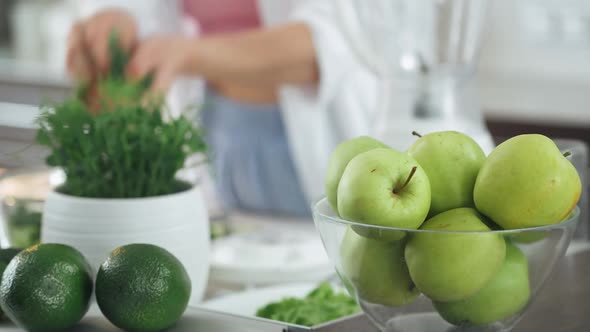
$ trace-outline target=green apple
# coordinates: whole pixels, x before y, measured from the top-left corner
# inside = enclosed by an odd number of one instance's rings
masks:
[[[338,210],[341,217],[348,220],[371,225],[417,229],[425,219],[430,206],[430,186],[428,178],[417,161],[405,153],[387,148],[378,148],[360,154],[352,159],[347,166],[338,185],[337,202]]]
[[[344,142],[338,145],[332,153],[329,162],[326,173],[325,188],[327,198],[334,212],[338,213],[337,200],[337,188],[343,173],[350,160],[359,154],[376,148],[386,148],[386,145],[370,137],[362,136]]]
[[[412,235],[405,248],[405,256],[412,279],[420,291],[435,301],[457,301],[470,297],[481,289],[493,278],[500,268],[505,257],[505,241],[499,233],[490,232],[490,228],[484,224],[480,214],[473,208],[458,208],[443,212],[427,220],[420,229],[426,232],[418,232]]]
[[[405,241],[386,242],[364,237],[359,235],[349,227],[346,232],[340,250],[343,273],[352,284],[360,298],[371,303],[389,306],[399,306],[407,304],[416,299],[419,293],[411,279],[403,256]]]
[[[563,221],[575,207],[581,194],[581,183],[580,178],[575,168],[568,159],[564,157],[552,140],[542,135],[531,134],[513,137],[496,147],[490,154],[481,169],[476,180],[474,191],[474,199],[477,209],[505,229],[526,228],[554,224]]]
[[[430,181],[432,195],[429,216],[433,216],[439,213],[452,209],[462,207],[475,207],[473,200],[473,189],[479,171],[486,157],[479,145],[470,137],[462,133],[454,131],[442,131],[428,134],[420,137],[408,150],[408,154],[417,160],[423,168]]]
[[[443,318],[452,324],[466,326],[487,324],[508,318],[522,310],[528,302],[530,295],[530,291],[528,269],[528,263],[525,255],[513,244],[507,243],[506,248],[506,258],[500,270],[492,280],[473,296],[463,300],[452,302],[433,302],[436,309]]]

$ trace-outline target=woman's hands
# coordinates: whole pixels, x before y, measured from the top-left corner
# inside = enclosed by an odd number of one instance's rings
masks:
[[[89,83],[89,103],[92,103],[93,85],[98,78],[108,73],[109,67],[109,54],[108,39],[113,30],[117,32],[121,46],[131,57],[126,70],[127,76],[138,81],[149,74],[153,75],[151,91],[166,92],[177,77],[185,75],[198,75],[217,86],[227,86],[250,90],[274,90],[282,84],[303,84],[316,83],[319,78],[314,48],[309,28],[304,24],[295,22],[279,26],[201,38],[191,38],[179,36],[155,36],[138,42],[137,24],[131,15],[121,10],[112,9],[103,11],[85,20],[76,23],[71,31],[68,43],[67,68],[71,75],[78,79]]]
[[[66,64],[69,73],[76,79],[89,82],[93,82],[99,77],[107,73],[110,65],[108,42],[110,34],[114,31],[117,32],[119,41],[122,48],[127,52],[131,52],[137,47],[137,26],[132,16],[121,10],[112,9],[102,11],[91,17],[82,21],[77,22],[72,28],[68,40],[68,48]]]
[[[193,70],[195,66],[194,62],[198,60],[198,56],[194,53],[199,41],[195,38],[181,37],[159,36],[146,39],[141,42],[134,52],[127,68],[127,75],[134,79],[139,80],[149,74],[153,75],[151,90],[158,92],[166,92],[177,77],[191,74],[196,75],[199,73]]]
[[[92,85],[97,79],[108,72],[110,64],[108,41],[110,35],[113,31],[117,32],[121,48],[132,56],[127,68],[127,73],[131,78],[139,80],[151,73],[155,76],[151,87],[153,91],[166,92],[176,77],[185,74],[189,74],[188,60],[190,56],[190,45],[196,40],[182,37],[153,37],[138,43],[137,34],[137,26],[132,16],[122,10],[113,9],[102,11],[87,19],[76,23],[71,29],[68,42],[67,63],[68,73],[78,80],[88,82]]]

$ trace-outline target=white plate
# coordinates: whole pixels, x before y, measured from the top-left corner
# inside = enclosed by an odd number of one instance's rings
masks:
[[[315,282],[325,279],[335,272],[325,252],[319,235],[311,223],[301,224],[295,224],[276,221],[272,224],[265,224],[253,232],[237,234],[216,240],[212,243],[210,262],[211,266],[210,273],[211,280],[240,285],[255,286],[278,284],[289,282]]]
[[[202,303],[200,307],[207,309],[243,316],[255,316],[257,309],[270,303],[278,301],[286,297],[304,297],[312,290],[317,287],[317,283],[296,283],[292,284],[288,284],[265,287],[222,296],[213,299]]]

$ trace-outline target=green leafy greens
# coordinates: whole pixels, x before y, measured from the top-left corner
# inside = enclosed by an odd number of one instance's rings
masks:
[[[186,189],[187,185],[176,180],[176,174],[185,164],[186,160],[190,155],[207,150],[200,130],[184,115],[173,119],[167,116],[163,98],[156,98],[146,93],[151,80],[150,75],[138,83],[125,80],[124,70],[129,57],[120,49],[116,36],[110,39],[111,73],[97,83],[100,112],[93,115],[84,98],[88,88],[82,85],[75,96],[61,103],[44,106],[37,122],[39,126],[36,139],[39,144],[49,147],[50,153],[46,161],[49,166],[62,168],[66,174],[66,181],[59,191],[74,196],[104,198],[121,198],[144,197],[168,194]]]
[[[269,319],[305,326],[313,326],[355,313],[360,311],[354,299],[344,293],[338,293],[333,290],[329,283],[321,283],[319,287],[310,292],[305,298],[297,298],[289,297],[277,302],[271,303],[257,310],[256,316]]]

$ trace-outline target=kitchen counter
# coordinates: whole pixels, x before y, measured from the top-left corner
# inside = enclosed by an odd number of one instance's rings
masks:
[[[545,285],[538,298],[532,305],[529,311],[515,328],[513,332],[535,332],[539,331],[580,332],[590,331],[590,249],[566,256],[559,262],[551,278]]]

